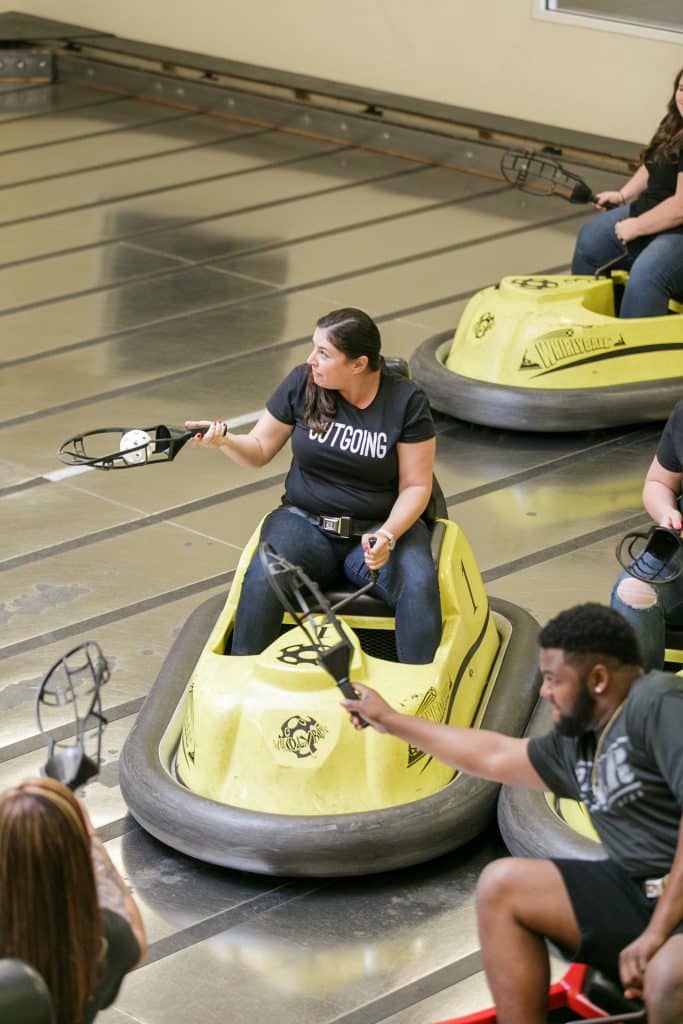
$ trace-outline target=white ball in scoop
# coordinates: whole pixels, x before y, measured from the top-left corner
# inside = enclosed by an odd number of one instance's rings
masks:
[[[128,431],[123,434],[120,440],[119,448],[126,463],[132,465],[146,462],[149,457],[154,453],[154,443],[148,433],[141,429],[136,428]],[[137,448],[138,450],[130,451]],[[145,445],[147,447],[139,447]]]

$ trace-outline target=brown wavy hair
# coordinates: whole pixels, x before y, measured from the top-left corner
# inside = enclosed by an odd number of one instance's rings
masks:
[[[381,354],[381,336],[377,325],[368,314],[359,309],[350,307],[332,311],[319,319],[315,326],[324,330],[330,342],[350,360],[367,355],[369,371],[377,371],[381,367],[383,360]],[[335,418],[337,410],[336,391],[323,388],[315,384],[310,367],[309,367],[304,400],[304,421],[308,427],[321,434],[325,433]]]
[[[103,951],[103,926],[98,901],[91,854],[89,830],[79,803],[69,789],[52,779],[41,778],[24,781],[0,794],[0,956],[21,958],[33,966],[42,976],[51,994],[58,1024],[78,1024],[83,1018],[88,1001],[95,989]]]
[[[667,111],[650,142],[641,154],[641,162],[647,156],[659,163],[678,159],[683,143],[683,118],[678,109],[676,98],[679,82],[683,74],[683,67],[676,75],[672,95],[667,105]]]

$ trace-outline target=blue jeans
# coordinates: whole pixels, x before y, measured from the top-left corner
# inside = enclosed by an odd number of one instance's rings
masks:
[[[611,607],[622,615],[634,629],[639,643],[645,669],[662,669],[664,661],[666,625],[683,627],[683,575],[674,581],[650,584],[657,596],[657,602],[649,607],[637,608],[625,603],[616,592],[622,581],[630,578],[628,573],[624,572],[618,578],[611,594]],[[653,569],[657,569],[663,564],[649,555],[642,555],[641,560],[649,560]]]
[[[424,664],[432,661],[441,637],[441,610],[437,576],[431,552],[430,530],[422,520],[418,520],[399,540],[387,563],[381,570],[372,592],[395,610],[397,651],[400,662]],[[261,541],[267,541],[288,560],[301,567],[324,591],[337,583],[342,575],[359,589],[370,579],[359,539],[344,540],[326,533],[308,520],[286,508],[277,508],[265,518],[261,532]],[[232,644],[232,654],[243,655],[260,653],[279,636],[283,610],[265,575],[257,554],[252,560],[245,576],[237,612]]]
[[[667,315],[669,299],[683,296],[683,232],[664,231],[655,236],[636,257],[626,256],[616,267],[629,270],[629,278],[620,307],[620,317],[627,318]],[[573,274],[594,274],[597,269],[624,251],[614,231],[617,222],[629,216],[629,206],[621,206],[595,216],[584,224],[578,234],[571,269]]]

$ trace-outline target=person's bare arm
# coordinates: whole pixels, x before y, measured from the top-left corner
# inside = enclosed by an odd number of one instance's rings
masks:
[[[619,963],[620,977],[628,998],[637,998],[642,996],[644,974],[648,962],[667,940],[676,926],[683,920],[683,820],[680,825],[676,852],[669,878],[662,895],[658,900],[653,914],[647,927],[639,937],[621,951]]]
[[[186,421],[185,425],[188,430],[195,430],[201,427],[209,427],[206,433],[193,439],[192,444],[203,448],[218,448],[222,453],[241,465],[253,468],[259,468],[267,464],[284,446],[291,436],[294,427],[283,423],[274,417],[266,410],[248,434],[231,434],[224,420],[215,421],[201,420]]]
[[[127,921],[139,946],[141,959],[145,956],[147,949],[146,934],[139,910],[126,884],[111,860],[102,842],[93,829],[90,834],[92,859],[97,889],[99,903],[101,907],[116,912]]]
[[[382,526],[397,539],[405,533],[419,518],[424,511],[430,499],[433,483],[433,471],[436,447],[436,439],[432,438],[421,442],[397,444],[399,475],[398,495],[388,516]],[[390,556],[388,541],[382,534],[378,534],[375,545],[370,549],[368,542],[370,535],[363,536],[363,545],[366,552],[366,563],[371,570],[380,569],[388,560]]]
[[[471,729],[439,724],[416,716],[409,716],[395,710],[373,690],[363,685],[354,683],[354,688],[360,696],[357,700],[343,699],[341,703],[349,713],[356,728],[361,728],[355,716],[359,716],[380,732],[385,732],[406,742],[461,771],[493,781],[544,791],[547,787],[532,765],[528,755],[528,739],[511,737],[488,730]]]
[[[659,525],[683,531],[683,519],[678,508],[678,502],[681,492],[683,474],[670,471],[664,468],[655,456],[647,472],[642,494],[643,503],[646,510],[654,521]]]
[[[649,174],[645,166],[641,164],[633,175],[620,190],[609,190],[598,193],[596,197],[597,201],[593,205],[601,209],[608,203],[614,206],[629,204],[637,199],[646,188],[649,180]]]
[[[657,234],[677,227],[683,224],[683,173],[678,175],[676,193],[655,206],[636,217],[630,217],[620,221],[615,226],[615,232],[620,241],[625,244],[638,237]]]

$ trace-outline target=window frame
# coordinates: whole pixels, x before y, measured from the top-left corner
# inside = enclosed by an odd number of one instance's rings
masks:
[[[683,18],[680,31],[673,29],[664,29],[624,20],[620,21],[613,17],[602,16],[598,13],[592,15],[562,11],[553,6],[559,0],[532,0],[532,14],[534,18],[552,22],[553,24],[611,32],[615,34],[631,35],[671,43],[683,43]]]

